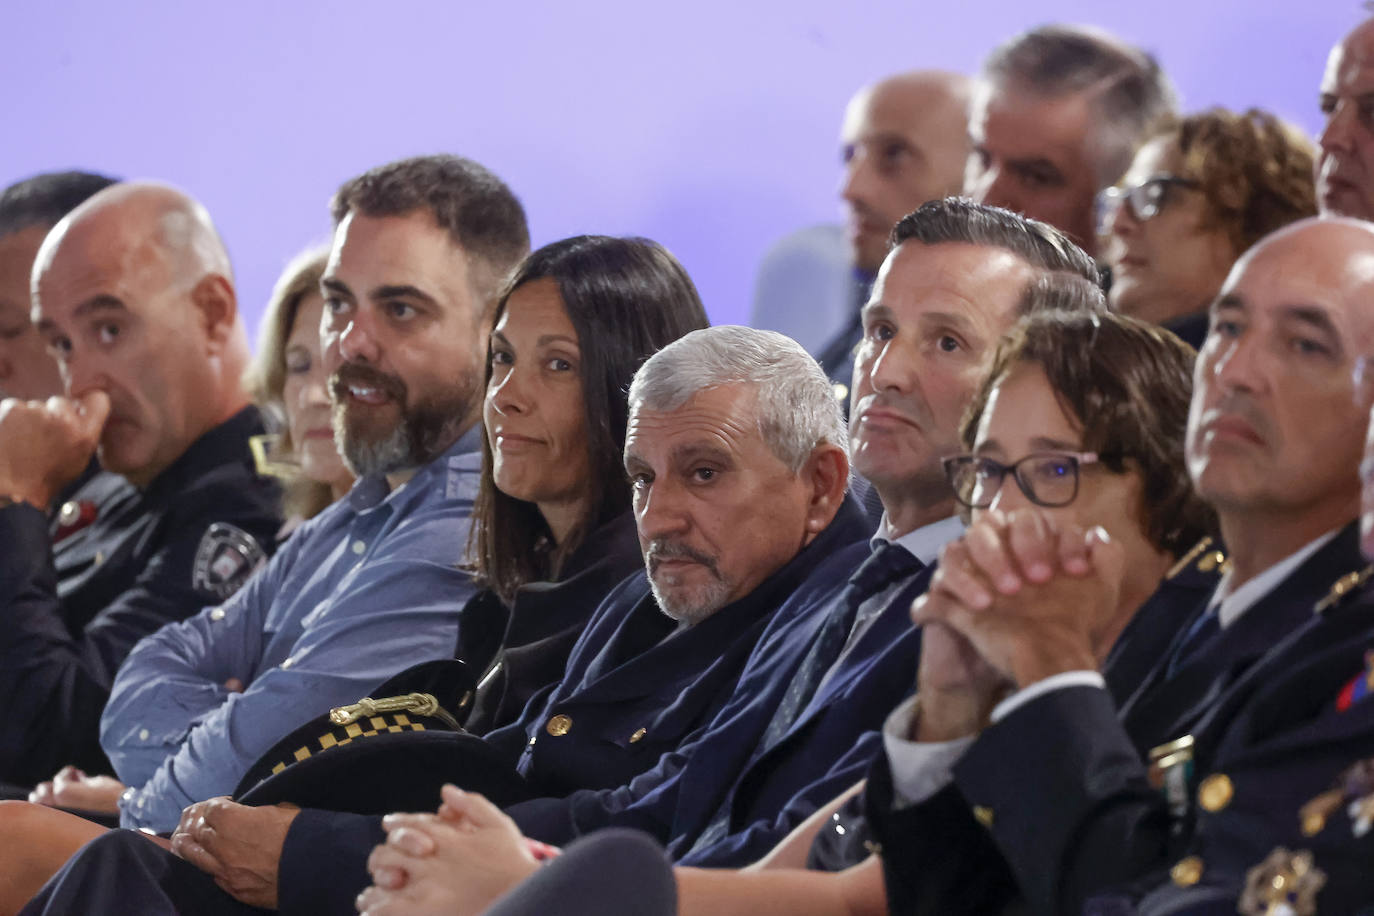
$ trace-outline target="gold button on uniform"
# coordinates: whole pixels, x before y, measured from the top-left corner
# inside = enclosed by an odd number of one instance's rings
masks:
[[[1204,864],[1201,858],[1197,856],[1189,856],[1176,863],[1170,870],[1171,879],[1178,887],[1189,887],[1199,883],[1204,870]]]
[[[1224,774],[1212,774],[1202,781],[1198,789],[1198,801],[1203,810],[1213,813],[1220,811],[1226,807],[1234,796],[1234,787],[1232,781]]]
[[[973,814],[976,820],[986,828],[991,828],[994,821],[994,813],[992,808],[984,806],[973,806]]]
[[[549,719],[546,725],[546,730],[551,736],[560,737],[566,735],[570,730],[572,725],[572,721],[570,717],[566,715],[561,714],[553,716]]]
[[[835,399],[842,402],[847,400],[849,392],[848,386],[841,382],[834,382],[832,385],[832,392]]]
[[[629,740],[630,743],[636,743],[642,739],[647,733],[647,729],[642,727],[641,727],[632,734]]]

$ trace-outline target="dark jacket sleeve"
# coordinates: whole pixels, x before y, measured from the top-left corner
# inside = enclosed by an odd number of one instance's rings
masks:
[[[1092,687],[1067,687],[1035,698],[984,732],[954,769],[955,781],[967,804],[982,808],[995,842],[1009,864],[1034,913],[1080,913],[1084,897],[1160,868],[1167,858],[1170,818],[1162,795],[1149,787],[1145,766],[1118,719],[1115,707],[1107,691]]]
[[[0,758],[0,778],[28,785],[47,778],[66,763],[97,772],[109,770],[98,740],[100,718],[118,667],[139,640],[170,622],[183,620],[207,605],[220,603],[220,596],[194,587],[193,572],[197,550],[208,528],[216,522],[228,522],[251,534],[265,551],[271,549],[276,525],[275,509],[260,489],[227,479],[217,486],[202,487],[181,495],[156,533],[157,542],[133,585],[99,612],[80,633],[72,634],[64,622],[45,515],[30,506],[12,506],[0,510],[0,648]]]
[[[872,767],[865,790],[864,809],[872,835],[880,849],[889,910],[895,916],[971,916],[1001,912],[1017,891],[1008,867],[986,829],[976,821],[958,789],[953,784],[920,804],[897,809],[886,754],[879,756]]]
[[[278,872],[278,907],[282,916],[302,916],[323,913],[350,913],[355,911],[354,900],[371,881],[366,865],[373,848],[386,840],[381,817],[306,809],[302,809],[292,823],[285,840]]]

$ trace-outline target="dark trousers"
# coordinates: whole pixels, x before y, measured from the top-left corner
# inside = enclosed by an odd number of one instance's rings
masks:
[[[27,916],[34,914],[139,914],[143,916],[184,913],[207,914],[257,914],[269,911],[243,905],[219,889],[208,875],[132,830],[113,830],[88,843],[57,873],[21,912]]]

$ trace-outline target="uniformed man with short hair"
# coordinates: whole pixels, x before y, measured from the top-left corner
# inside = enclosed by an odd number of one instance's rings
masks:
[[[0,649],[0,779],[21,789],[49,776],[66,763],[99,773],[109,766],[98,744],[98,725],[116,670],[136,642],[166,624],[228,598],[265,558],[279,524],[277,486],[256,473],[247,440],[264,428],[238,383],[249,354],[224,248],[203,208],[178,190],[149,184],[120,184],[100,191],[59,222],[43,241],[35,262],[32,318],[61,369],[66,397],[0,402]],[[94,475],[59,500],[59,495],[85,472],[96,454],[108,472]]]

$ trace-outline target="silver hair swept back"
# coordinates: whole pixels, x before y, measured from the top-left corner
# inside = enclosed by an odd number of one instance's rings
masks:
[[[657,411],[675,411],[700,391],[730,384],[751,384],[757,389],[756,418],[761,436],[775,455],[794,472],[799,471],[816,446],[827,442],[848,452],[846,426],[840,406],[821,367],[796,341],[778,332],[738,326],[718,326],[693,331],[659,351],[638,370],[629,389],[630,408]]]

